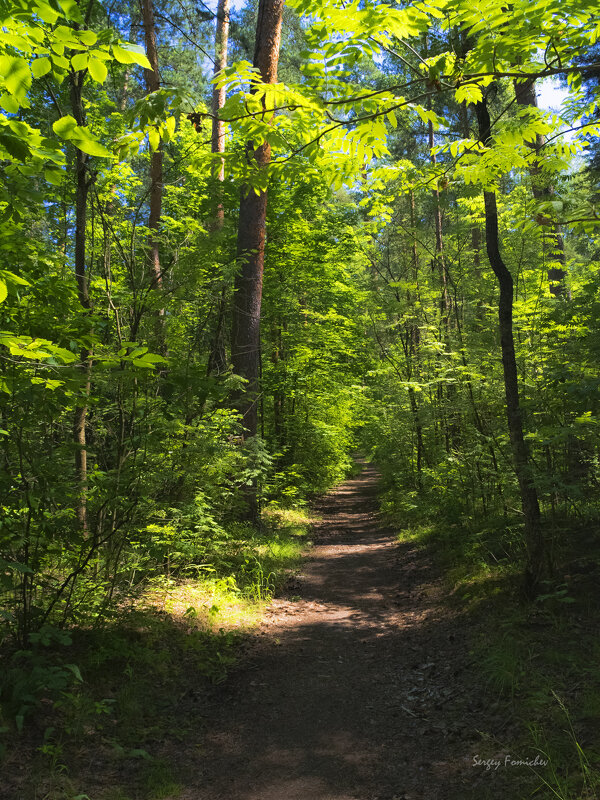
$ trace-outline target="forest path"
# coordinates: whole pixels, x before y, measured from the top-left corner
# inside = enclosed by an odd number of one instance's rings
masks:
[[[290,597],[273,601],[259,634],[240,664],[199,711],[206,726],[192,753],[187,747],[175,757],[180,763],[183,758],[192,777],[180,800],[434,800],[488,796],[495,773],[472,767],[480,729],[490,729],[486,701],[468,670],[468,633],[458,615],[443,605],[443,592],[425,552],[397,542],[393,532],[383,525],[377,513],[377,472],[368,465],[360,476],[343,484],[322,501],[318,509],[323,518],[314,531],[316,544]]]

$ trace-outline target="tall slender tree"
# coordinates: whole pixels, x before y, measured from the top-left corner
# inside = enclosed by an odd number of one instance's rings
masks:
[[[530,595],[534,594],[542,574],[545,554],[537,490],[533,479],[529,449],[524,437],[513,326],[514,280],[501,255],[496,191],[484,190],[486,245],[489,262],[499,285],[498,316],[504,380],[507,419],[515,472],[519,486],[522,510],[524,515],[527,558],[525,581],[526,592]],[[485,96],[476,106],[480,141],[487,146],[491,139],[491,122]]]
[[[227,67],[230,5],[230,0],[218,0],[215,43],[214,77]],[[219,112],[225,102],[226,94],[225,85],[214,85],[212,99],[212,127],[211,148],[212,154],[222,154],[225,150],[225,123],[219,119]],[[222,229],[224,221],[224,209],[222,197],[219,197],[217,207],[215,225],[215,229]],[[216,174],[217,181],[222,185],[225,174],[224,158],[217,161]]]
[[[260,365],[260,324],[266,229],[267,190],[254,191],[248,186],[243,186],[241,192],[239,222],[237,242],[237,254],[239,270],[235,280],[232,325],[232,359],[234,372],[246,379],[247,383],[238,403],[247,437],[256,436],[258,429],[258,409]],[[258,69],[263,83],[276,83],[281,36],[281,29],[284,0],[260,0],[258,11],[255,48],[253,64]],[[267,170],[271,157],[271,148],[268,140],[258,145],[248,141],[246,148],[246,156],[249,161],[254,161],[259,170]]]
[[[207,374],[224,372],[227,368],[227,361],[224,337],[226,306],[226,286],[223,282],[217,304],[216,322],[207,365]],[[216,25],[214,67],[213,75],[216,76],[227,67],[230,6],[229,0],[219,0],[218,4]],[[221,156],[225,151],[225,124],[219,117],[219,113],[225,102],[226,96],[225,86],[214,84],[212,98],[212,120],[211,153]],[[220,156],[213,167],[217,183],[217,200],[214,218],[210,224],[213,233],[217,234],[224,228],[225,214],[223,198],[223,187],[225,175],[225,160]]]
[[[75,467],[77,491],[76,514],[80,530],[85,538],[88,534],[87,495],[88,491],[87,448],[87,420],[90,391],[92,351],[87,347],[83,347],[80,353],[83,386],[80,400],[75,409],[73,428],[73,433],[75,448]],[[74,265],[79,303],[86,314],[91,313],[91,304],[86,266],[87,231],[87,207],[90,184],[89,165],[89,156],[76,146],[75,153],[75,220]],[[86,123],[82,93],[84,78],[84,71],[72,71],[70,90],[73,115],[78,125],[83,127]]]
[[[161,144],[152,153],[150,158],[149,181],[149,214],[148,218],[149,238],[149,250],[147,258],[151,284],[154,290],[161,291],[163,287],[163,277],[160,259],[159,237],[158,233],[162,211],[163,185],[163,150]],[[145,70],[145,80],[148,93],[160,90],[160,79],[156,31],[153,0],[142,0],[141,4],[146,54],[151,67]],[[166,353],[166,345],[164,325],[165,310],[161,307],[158,312],[157,333],[159,347]]]

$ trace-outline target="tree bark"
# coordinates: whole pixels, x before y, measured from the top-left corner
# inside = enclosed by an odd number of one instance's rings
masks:
[[[414,388],[408,387],[409,399],[416,437],[416,459],[417,487],[420,492],[423,488],[422,477],[422,468],[424,448],[423,437],[423,428],[421,420],[421,415]],[[412,239],[411,250],[411,263],[414,280],[418,287],[419,262],[416,229],[415,206],[414,193],[411,189],[409,196],[410,208],[410,219]],[[420,331],[416,321],[411,324],[408,334],[408,343],[407,352],[409,356],[408,363],[414,362],[416,375],[420,379],[419,360]],[[411,307],[412,300],[408,291],[407,301],[408,307]],[[412,368],[408,379],[412,378]]]
[[[498,309],[500,338],[504,379],[507,419],[515,472],[519,486],[522,510],[524,516],[527,557],[525,580],[525,588],[528,595],[533,596],[543,572],[545,550],[540,518],[540,511],[537,490],[533,480],[529,450],[524,437],[519,395],[519,385],[513,333],[513,306],[514,284],[512,276],[501,256],[499,241],[498,216],[495,191],[484,191],[486,246],[489,261],[498,283],[500,292]],[[476,106],[480,138],[481,143],[488,144],[491,137],[490,119],[485,99]]]
[[[88,489],[87,454],[87,424],[88,402],[91,386],[91,350],[83,347],[80,353],[83,386],[82,399],[75,409],[73,424],[73,438],[75,447],[76,515],[80,530],[84,538],[88,537],[87,493]],[[79,303],[87,314],[91,312],[91,307],[86,269],[86,247],[87,205],[89,190],[88,155],[76,147],[75,171],[76,175],[75,210],[74,264]],[[83,72],[79,71],[72,73],[70,90],[73,115],[78,125],[82,126],[86,124],[82,101]]]
[[[229,23],[229,12],[230,0],[219,0],[217,11],[217,22],[215,40],[215,53],[214,74],[215,78],[227,66]],[[221,154],[225,152],[225,125],[218,117],[219,111],[224,105],[226,97],[225,86],[219,87],[215,85],[213,89],[212,102],[212,124],[211,153],[216,154]],[[215,229],[220,230],[224,225],[224,209],[222,196],[219,196],[218,201],[215,222]],[[224,180],[224,161],[221,157],[217,162],[216,177],[221,186]],[[222,195],[221,190],[218,195]]]
[[[257,435],[260,362],[260,326],[266,226],[267,190],[257,192],[244,185],[241,192],[237,248],[237,256],[240,267],[235,279],[232,327],[232,358],[234,373],[246,379],[247,383],[238,400],[238,408],[242,416],[246,437]],[[263,83],[272,83],[276,81],[284,0],[260,0],[258,12],[255,53],[253,63],[259,70]],[[266,142],[255,148],[250,141],[247,145],[247,159],[254,160],[259,169],[267,169],[271,156],[270,145]]]
[[[207,367],[207,375],[224,373],[228,367],[224,335],[226,306],[226,288],[223,284],[217,306],[217,316],[214,335],[210,345],[210,352]],[[215,49],[214,74],[215,78],[227,66],[230,0],[218,0]],[[225,124],[217,117],[225,102],[226,96],[225,87],[219,87],[215,85],[213,89],[212,102],[212,122],[211,153],[222,155],[225,151]],[[224,158],[220,158],[215,165],[215,175],[217,182],[217,201],[215,216],[210,225],[211,231],[217,235],[223,228],[225,219],[223,197],[223,186],[225,174]]]
[[[480,266],[480,249],[481,239],[479,226],[476,224],[471,225],[471,243],[473,251],[473,265],[478,275]],[[459,115],[461,132],[462,136],[466,139],[470,138],[471,134],[469,120],[468,107],[466,103],[461,103],[459,109]]]

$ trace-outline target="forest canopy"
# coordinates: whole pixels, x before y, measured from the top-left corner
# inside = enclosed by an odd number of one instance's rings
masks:
[[[0,453],[0,624],[7,654],[104,622],[155,583],[198,579],[221,563],[234,575],[236,559],[222,556],[233,543],[260,535],[274,513],[300,509],[348,475],[357,452],[374,459],[383,476],[383,510],[409,518],[425,501],[432,512],[468,531],[487,531],[483,548],[518,576],[519,591],[534,599],[552,578],[573,521],[597,518],[599,494],[600,218],[600,24],[596,4],[574,0],[442,0],[404,3],[361,0],[263,0],[233,7],[170,1],[8,0],[0,4],[0,216]],[[19,727],[47,689],[43,681],[8,703]],[[550,84],[560,89],[562,104],[549,110],[542,101]]]

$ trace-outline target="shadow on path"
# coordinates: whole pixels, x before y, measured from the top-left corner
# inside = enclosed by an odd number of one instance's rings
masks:
[[[316,527],[314,548],[291,598],[274,601],[256,644],[224,685],[216,688],[207,706],[197,709],[206,722],[202,743],[193,751],[180,752],[193,776],[181,800],[443,800],[489,796],[494,776],[471,766],[487,703],[482,687],[473,687],[468,668],[468,633],[458,617],[441,604],[440,591],[427,556],[408,545],[398,545],[392,532],[383,526],[376,511],[377,472],[370,466],[323,500],[318,510],[324,518]]]

